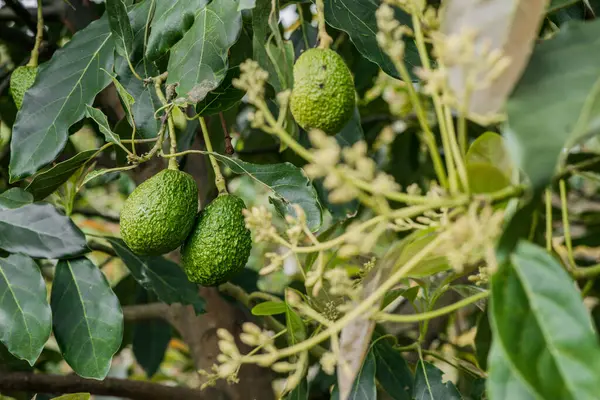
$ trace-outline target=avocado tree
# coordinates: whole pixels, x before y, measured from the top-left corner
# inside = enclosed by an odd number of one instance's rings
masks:
[[[423,0],[107,0],[103,2],[40,0],[35,4],[6,0],[0,15],[0,395],[18,399],[86,399],[96,395],[138,399],[493,399],[597,399],[600,392],[599,228],[600,148],[597,137],[600,115],[600,1],[552,0],[427,1]]]

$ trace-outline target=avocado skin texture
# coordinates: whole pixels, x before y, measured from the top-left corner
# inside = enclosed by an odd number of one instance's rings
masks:
[[[352,116],[355,105],[355,90],[352,75],[341,56],[329,49],[314,48],[306,51],[298,59],[293,67],[294,83],[290,101],[291,112],[298,124],[306,130],[314,128],[322,130],[328,134],[333,135],[339,133]]]
[[[250,254],[252,243],[250,231],[246,228],[242,211],[245,207],[243,200],[233,195],[220,195],[198,214],[195,227],[185,242],[181,250],[183,267],[190,281],[197,283],[203,286],[216,286],[225,282],[244,269]]]
[[[181,245],[193,227],[194,219],[198,209],[198,189],[191,175],[181,171],[165,169],[142,183],[133,191],[126,201],[122,210],[120,220],[120,228],[122,238],[132,251],[139,255],[160,255],[174,250]]]
[[[38,71],[38,67],[30,66],[20,66],[13,71],[11,75],[10,84],[10,92],[13,99],[17,107],[17,110],[21,108],[24,96],[26,91],[33,85]]]

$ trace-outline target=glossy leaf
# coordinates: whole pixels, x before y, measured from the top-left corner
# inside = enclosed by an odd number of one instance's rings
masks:
[[[554,174],[563,148],[573,145],[589,134],[598,132],[598,122],[600,118],[600,104],[597,100],[600,93],[600,39],[600,20],[586,23],[571,23],[568,29],[562,29],[551,39],[544,41],[535,48],[529,65],[507,104],[508,121],[504,129],[504,136],[509,150],[516,164],[525,172],[536,189],[545,188]]]
[[[376,35],[378,31],[375,14],[382,2],[378,0],[325,0],[325,16],[328,24],[347,33],[358,50],[364,57],[378,65],[387,74],[397,78],[399,76],[391,60],[379,46],[376,39]],[[412,40],[406,40],[405,61],[409,69],[420,65],[418,53]],[[397,8],[396,17],[402,24],[411,26],[411,17]]]
[[[443,383],[442,371],[433,365],[427,362],[423,363],[420,360],[416,368],[413,398],[416,400],[462,400],[462,397],[453,383],[450,381]]]
[[[199,295],[197,285],[190,282],[181,268],[175,263],[167,260],[162,257],[144,257],[136,255],[126,246],[122,240],[114,238],[107,238],[117,254],[124,262],[138,283],[147,290],[156,293],[159,299],[168,304],[180,303],[186,305],[192,305],[197,315],[205,312],[205,300]]]
[[[117,297],[112,290],[106,278],[98,268],[87,258],[79,258],[72,260],[61,260],[57,265],[51,293],[51,304],[53,315],[54,334],[65,360],[77,374],[85,378],[104,379],[109,371],[112,358],[120,346],[123,335],[123,314]]]
[[[31,366],[35,363],[51,333],[52,327],[52,315],[47,299],[46,284],[36,263],[30,258],[24,255],[13,254],[0,258],[0,340],[12,354],[21,359],[26,360]]]
[[[501,348],[497,343],[492,343],[488,361],[489,367],[489,371],[488,378],[486,383],[487,391],[490,400],[511,400],[515,399],[524,400],[534,400],[536,398],[513,367],[509,363]]]
[[[226,76],[228,67],[228,50],[237,40],[242,26],[241,13],[237,10],[240,0],[214,0],[198,13],[194,23],[179,42],[170,49],[167,84],[178,84],[177,91],[179,96],[194,104],[204,99],[209,92],[217,88]]]
[[[500,112],[526,67],[539,31],[540,25],[545,15],[547,0],[488,0],[484,2],[468,4],[461,0],[446,0],[441,15],[441,32],[448,36],[457,36],[463,34],[465,30],[472,30],[479,33],[473,40],[474,57],[482,58],[489,55],[481,53],[483,48],[493,52],[499,52],[503,55],[510,58],[510,62],[503,72],[487,85],[481,85],[489,80],[488,71],[469,77],[478,88],[467,91],[466,77],[471,73],[466,63],[457,63],[448,68],[448,83],[458,98],[459,104],[463,104],[468,99],[468,111],[473,114],[486,116]]]
[[[171,325],[161,318],[136,321],[133,332],[132,349],[136,359],[145,371],[147,376],[150,378],[157,372],[165,356],[165,354],[172,336]],[[142,299],[144,304],[150,299],[157,297],[142,289]]]
[[[115,47],[118,54],[127,59],[131,58],[133,39],[133,32],[127,12],[127,7],[124,0],[106,0],[106,11],[108,18],[110,29],[114,38]]]
[[[357,375],[350,392],[347,397],[341,397],[338,386],[336,385],[333,391],[331,399],[334,400],[372,400],[377,398],[376,382],[375,378],[376,372],[376,361],[373,352],[369,352],[360,371]]]
[[[0,194],[0,210],[11,209],[18,208],[31,203],[34,201],[32,194],[20,188],[12,188],[7,190]]]
[[[393,400],[412,400],[413,375],[401,353],[395,350],[384,338],[376,341],[371,348],[376,361],[376,376],[377,380],[381,386]]]
[[[274,315],[286,313],[287,307],[284,302],[267,301],[259,304],[253,307],[251,311],[253,315],[257,316],[261,316]]]
[[[32,194],[36,201],[43,200],[51,194],[67,181],[80,167],[90,160],[93,155],[98,151],[94,150],[87,150],[79,153],[73,157],[57,164],[51,168],[36,175],[26,188],[27,191]]]
[[[156,7],[153,20],[152,21],[150,34],[148,38],[148,46],[146,50],[146,57],[152,61],[167,53],[172,46],[180,40],[193,24],[198,14],[207,4],[209,0],[176,0],[172,1],[156,1]]]
[[[115,70],[118,75],[121,86],[136,101],[129,105],[136,127],[136,133],[143,138],[152,138],[157,136],[159,128],[159,122],[155,117],[155,111],[161,106],[160,101],[156,95],[154,86],[145,84],[134,76],[126,60],[118,57],[115,64]],[[157,76],[159,72],[156,66],[143,57],[146,28],[148,15],[152,10],[153,1],[144,1],[136,5],[129,13],[130,20],[134,34],[133,51],[131,62],[138,74],[144,78],[152,76]],[[161,7],[172,4],[168,2],[155,2]],[[131,119],[128,115],[128,120],[131,126]]]
[[[67,217],[58,212],[54,206],[44,203],[34,203],[19,208],[0,211],[0,248],[13,253],[21,253],[36,258],[61,258],[81,254],[87,250],[87,243],[84,235],[74,223]]]
[[[96,95],[110,83],[110,77],[100,69],[109,69],[113,63],[114,45],[106,17],[102,18],[75,34],[71,40],[54,54],[51,60],[40,67],[35,83],[26,93],[22,108],[19,112],[13,130],[11,145],[10,176],[11,182],[31,175],[55,159],[65,146],[68,136],[69,127],[80,120],[85,114],[86,106],[92,104]]]
[[[262,165],[249,163],[222,155],[217,153],[213,153],[217,160],[229,167],[234,174],[245,174],[256,181],[263,184],[273,191],[276,197],[273,200],[277,201],[278,211],[284,211],[284,214],[295,215],[294,211],[291,205],[296,204],[300,205],[305,212],[309,228],[314,231],[318,229],[322,223],[322,212],[317,197],[316,191],[301,169],[290,163],[272,164],[266,164]]]
[[[600,392],[600,382],[597,378],[597,373],[600,369],[600,349],[590,317],[571,279],[559,262],[542,248],[522,240],[509,259],[509,264],[502,265],[492,279],[491,318],[495,341],[506,356],[508,361],[539,397],[568,399],[593,398]]]

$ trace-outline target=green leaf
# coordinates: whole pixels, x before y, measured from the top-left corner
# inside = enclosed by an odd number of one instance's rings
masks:
[[[146,51],[146,58],[152,61],[157,59],[168,52],[174,44],[176,44],[192,26],[199,12],[205,8],[209,0],[176,0],[172,1],[156,1],[156,8],[152,22],[150,34],[148,38],[148,45]]]
[[[89,400],[91,396],[90,393],[71,393],[73,394],[68,394],[53,398],[52,400]]]
[[[177,264],[167,260],[162,257],[144,257],[136,255],[126,246],[122,240],[114,238],[107,238],[117,254],[124,262],[138,283],[147,290],[155,293],[160,300],[168,304],[180,303],[186,305],[192,305],[197,315],[205,313],[205,300],[199,295],[197,285],[190,282],[181,268]]]
[[[494,132],[486,132],[473,141],[468,150],[466,156],[466,160],[467,164],[488,164],[493,166],[504,173],[508,179],[511,177],[514,166],[510,155],[507,150],[505,142],[502,136]]]
[[[21,359],[26,360],[31,366],[35,363],[51,333],[52,327],[52,315],[47,299],[46,285],[37,264],[30,258],[24,255],[12,254],[7,257],[0,258],[0,328],[0,340],[12,354]]]
[[[240,160],[231,158],[217,153],[213,153],[216,159],[229,167],[234,174],[245,174],[256,181],[263,184],[273,191],[276,197],[271,199],[278,211],[288,215],[296,215],[291,204],[297,204],[301,206],[306,215],[308,227],[314,232],[322,225],[322,212],[318,200],[316,191],[301,169],[290,163],[270,164],[261,165],[248,163]]]
[[[516,370],[510,365],[500,346],[495,342],[493,342],[491,348],[488,362],[489,366],[489,372],[486,385],[489,398],[493,400],[511,400],[515,399],[524,400],[532,400],[536,399],[531,390],[523,381]]]
[[[406,289],[399,289],[391,290],[386,293],[382,302],[381,309],[385,308],[399,297],[403,297],[412,303],[415,299],[418,294],[420,287],[418,286],[414,286]]]
[[[437,235],[434,228],[424,229],[425,230],[416,231],[403,239],[403,247],[396,265],[403,265],[432,241]],[[446,256],[435,254],[435,252],[424,258],[415,268],[410,271],[410,277],[427,277],[440,272],[450,269]]]
[[[0,194],[0,210],[11,209],[18,208],[31,203],[34,201],[32,194],[20,188],[12,188],[7,190]]]
[[[165,356],[165,354],[172,336],[171,325],[161,318],[143,320],[135,323],[133,334],[132,349],[136,359],[145,371],[150,379],[158,370]],[[142,304],[152,301],[155,296],[153,294],[141,289],[140,299]]]
[[[257,305],[253,307],[251,311],[253,315],[257,316],[261,316],[274,315],[286,313],[287,307],[284,302],[267,301]]]
[[[409,368],[407,363],[400,353],[393,348],[385,339],[376,341],[372,348],[372,351],[376,361],[376,376],[377,380],[381,386],[393,400],[412,400],[413,378],[412,372]]]
[[[71,220],[57,211],[55,207],[49,204],[41,203],[35,203],[15,209],[0,211],[0,248],[12,253],[21,253],[36,258],[62,258],[81,254],[87,250],[87,244],[85,236]]]
[[[477,329],[475,339],[475,353],[479,366],[484,370],[488,370],[488,358],[491,346],[492,346],[492,335],[489,321],[488,312],[487,310],[479,316],[477,323]]]
[[[308,383],[306,378],[305,378],[300,381],[300,382],[285,398],[285,400],[308,400],[309,398],[309,388]]]
[[[114,41],[117,53],[123,57],[129,60],[131,57],[133,41],[133,32],[127,12],[127,7],[123,0],[106,0],[106,11],[108,18],[110,29],[114,38]]]
[[[374,352],[369,352],[366,357],[364,363],[353,384],[348,399],[351,400],[373,400],[377,398],[376,382],[375,378],[376,372],[376,362]],[[337,383],[331,397],[332,400],[336,400],[340,399],[339,390]]]
[[[106,116],[102,111],[96,108],[90,106],[86,106],[86,116],[92,119],[97,123],[101,133],[104,135],[106,141],[117,144],[120,143],[120,137],[115,133],[111,129]]]
[[[136,126],[136,134],[143,138],[153,138],[157,136],[159,128],[159,122],[155,117],[155,111],[162,106],[156,94],[154,85],[147,85],[135,77],[125,59],[119,56],[115,63],[115,70],[119,78],[120,86],[136,101],[129,105],[131,109],[127,119],[131,126],[133,120]],[[129,13],[130,20],[134,34],[133,55],[131,62],[137,74],[144,78],[159,75],[159,69],[144,57],[144,46],[146,35],[146,24],[155,2],[151,0],[138,3]],[[160,2],[159,5],[168,5],[168,2]],[[125,95],[126,100],[129,97]]]
[[[419,361],[416,368],[415,382],[414,386],[413,397],[416,400],[462,400],[462,397],[456,388],[454,384],[450,381],[443,383],[442,371],[433,365],[427,362],[424,363]]]
[[[22,108],[19,112],[14,126],[11,144],[10,179],[13,182],[31,175],[55,159],[65,146],[68,136],[69,127],[80,120],[85,114],[86,106],[92,104],[96,95],[110,83],[110,79],[100,68],[108,69],[113,63],[114,46],[106,17],[102,18],[75,34],[69,42],[55,53],[50,61],[40,66],[35,84],[26,93]]]
[[[242,26],[241,14],[237,9],[240,0],[214,0],[200,11],[192,27],[188,30],[180,41],[171,48],[168,69],[167,84],[178,84],[177,89],[179,97],[185,97],[187,101],[194,104],[204,99],[209,92],[217,88],[225,77],[228,67],[228,61],[227,57],[229,49],[237,40]]]
[[[598,132],[600,117],[600,103],[597,98],[600,92],[600,20],[586,23],[570,23],[568,29],[561,29],[552,39],[544,41],[536,47],[526,70],[507,104],[508,121],[504,129],[507,146],[517,165],[526,173],[535,189],[545,188],[555,173],[556,167],[564,147],[569,147],[578,142],[587,135]]]
[[[113,75],[109,74],[113,83],[114,84],[124,109],[125,113],[127,117],[127,120],[132,128],[135,124],[134,117],[132,109],[135,103],[135,99],[119,81]]]
[[[600,369],[600,349],[589,314],[571,279],[559,262],[542,248],[522,240],[509,259],[509,264],[502,264],[492,279],[491,319],[494,336],[494,340],[506,356],[508,362],[540,398],[580,399],[585,398],[595,398],[600,391],[600,382],[597,378],[597,373]]]
[[[32,194],[36,201],[43,200],[51,194],[67,181],[78,169],[92,158],[98,152],[95,150],[88,150],[79,153],[73,157],[57,164],[51,168],[36,175],[26,188],[27,191]]]
[[[298,314],[286,303],[285,305],[286,307],[285,313],[286,319],[286,326],[288,331],[287,335],[288,341],[290,346],[294,345],[305,340],[307,336],[306,327],[304,323]]]
[[[558,11],[562,9],[578,3],[582,1],[583,0],[551,0],[550,4],[548,8],[547,13],[552,13]]]
[[[400,77],[391,60],[379,46],[376,37],[378,30],[375,14],[382,2],[378,0],[325,0],[325,17],[328,24],[347,33],[358,50],[364,57],[378,65],[387,74],[397,78]],[[405,39],[406,43],[405,58],[409,71],[420,65],[419,58],[414,42],[410,39]],[[410,16],[396,8],[396,19],[405,25],[412,27]]]
[[[98,268],[87,258],[79,258],[72,260],[61,260],[57,265],[51,293],[51,304],[53,315],[54,334],[65,360],[78,375],[85,378],[104,379],[109,371],[112,358],[119,348],[123,337],[123,314],[117,297],[112,290],[106,278]]]

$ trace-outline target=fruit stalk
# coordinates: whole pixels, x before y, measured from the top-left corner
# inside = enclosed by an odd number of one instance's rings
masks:
[[[325,49],[329,49],[330,45],[332,44],[333,40],[328,34],[326,30],[325,15],[324,8],[324,4],[323,0],[316,0],[318,27],[319,48]]]
[[[27,65],[29,66],[36,67],[38,66],[39,54],[39,50],[43,39],[44,25],[42,5],[42,0],[37,0],[37,29],[35,42],[34,47],[32,50],[30,59]]]
[[[222,175],[218,164],[215,158],[212,154],[213,150],[207,126],[204,117],[200,117],[199,119],[207,151],[210,153],[208,155],[215,174],[215,184],[220,194],[224,194],[228,193],[226,186],[225,180]]]

